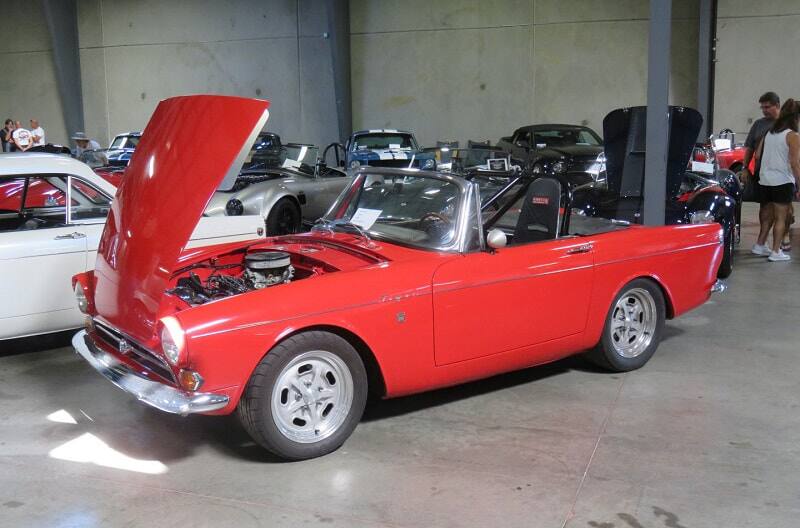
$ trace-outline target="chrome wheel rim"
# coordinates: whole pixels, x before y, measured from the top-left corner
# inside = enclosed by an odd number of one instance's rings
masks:
[[[278,429],[287,439],[300,443],[314,443],[329,437],[337,431],[346,420],[352,406],[354,390],[352,374],[342,359],[328,351],[317,350],[301,354],[292,360],[280,373],[272,390],[271,404],[273,419]]]
[[[648,347],[652,341],[657,322],[657,313],[654,299],[647,290],[640,288],[634,288],[624,293],[616,303],[612,312],[611,325],[611,341],[616,352],[621,356],[627,358],[634,358],[642,354]]]

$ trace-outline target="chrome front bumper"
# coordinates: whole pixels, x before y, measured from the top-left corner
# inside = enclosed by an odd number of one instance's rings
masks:
[[[169,413],[184,415],[209,412],[223,408],[229,403],[229,396],[210,393],[188,393],[171,386],[148,379],[139,374],[129,366],[119,361],[112,355],[98,348],[86,331],[82,330],[73,337],[72,343],[77,353],[81,356],[96,370],[107,379],[127,393],[131,394],[139,400],[148,405]]]
[[[722,280],[718,279],[717,279],[711,289],[711,293],[720,293],[724,292],[727,288],[727,283]]]

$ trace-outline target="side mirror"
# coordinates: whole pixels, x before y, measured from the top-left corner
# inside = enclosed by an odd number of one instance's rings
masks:
[[[515,143],[516,146],[523,148],[529,148],[529,144],[527,141],[523,140],[517,140]]]
[[[500,229],[494,227],[487,235],[487,244],[490,248],[495,249],[499,249],[507,246],[507,238],[504,232]]]

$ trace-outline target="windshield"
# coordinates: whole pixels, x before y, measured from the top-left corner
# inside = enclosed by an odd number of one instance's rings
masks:
[[[116,136],[109,147],[109,149],[134,148],[138,145],[139,137],[135,136]]]
[[[90,150],[88,151],[84,151],[80,154],[79,159],[90,167],[95,168],[105,166],[109,164],[108,157],[106,152],[101,150]]]
[[[477,183],[479,187],[480,204],[484,204],[490,199],[496,195],[510,184],[514,179],[513,175],[505,176],[484,174],[478,173],[470,177],[470,181]],[[500,200],[495,207],[497,208],[501,207],[521,184],[517,183],[507,192],[506,201]]]
[[[417,146],[416,142],[411,134],[399,133],[370,133],[358,135],[354,138],[352,150],[371,149],[402,149],[417,150]]]
[[[463,191],[458,184],[444,179],[421,175],[374,173],[358,173],[352,184],[340,196],[323,219],[323,227],[348,229],[347,224],[352,224],[378,238],[416,247],[438,249],[452,245],[456,240],[458,219],[463,199]]]
[[[534,142],[537,146],[544,147],[586,146],[601,146],[602,142],[594,132],[587,128],[557,128],[555,129],[537,129],[533,130]]]
[[[280,168],[288,169],[314,176],[318,153],[318,148],[314,146],[300,145],[286,145],[276,148],[266,146],[262,143],[256,143],[250,151],[242,168],[242,172],[257,171]]]

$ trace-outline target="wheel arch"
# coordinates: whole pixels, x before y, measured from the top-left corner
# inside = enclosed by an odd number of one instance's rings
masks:
[[[287,339],[296,335],[308,332],[319,331],[331,333],[340,337],[346,341],[357,351],[363,362],[367,373],[368,387],[370,396],[383,397],[386,393],[386,383],[379,363],[372,350],[363,339],[351,330],[339,326],[327,324],[318,324],[299,328],[283,336],[277,341],[273,345],[270,350]]]
[[[296,206],[302,217],[302,207],[297,196],[288,190],[282,190],[282,192],[276,192],[269,197],[270,198],[263,203],[262,216],[265,221],[273,210],[277,203],[284,199],[288,199]]]
[[[635,280],[640,279],[647,280],[655,284],[660,290],[664,298],[666,311],[665,315],[666,319],[673,319],[675,316],[673,296],[669,288],[665,284],[663,280],[657,274],[647,273],[632,276],[617,288],[614,294],[614,298],[621,292],[626,285]]]
[[[665,316],[668,319],[673,319],[675,316],[672,294],[665,285],[660,279],[652,275],[648,275],[641,278],[652,280],[659,288],[664,298],[666,311]]]

